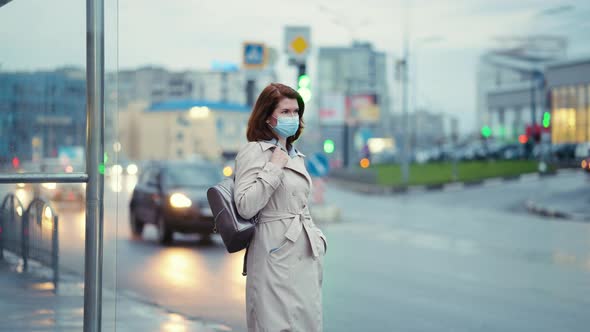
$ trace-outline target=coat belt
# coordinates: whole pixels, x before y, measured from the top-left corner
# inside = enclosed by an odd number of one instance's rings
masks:
[[[284,235],[288,239],[293,242],[296,242],[300,235],[304,227],[311,245],[312,252],[314,257],[320,257],[313,240],[309,235],[312,230],[308,229],[311,227],[305,221],[307,216],[309,216],[309,211],[307,207],[305,207],[296,213],[276,210],[265,210],[260,212],[259,216],[258,223],[265,223],[277,221],[285,219],[292,218],[291,222]]]

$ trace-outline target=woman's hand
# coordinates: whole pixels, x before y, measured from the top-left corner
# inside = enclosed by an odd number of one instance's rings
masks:
[[[270,162],[276,165],[280,168],[284,168],[287,163],[289,159],[289,157],[286,152],[284,152],[281,148],[277,147],[274,150],[270,160]]]

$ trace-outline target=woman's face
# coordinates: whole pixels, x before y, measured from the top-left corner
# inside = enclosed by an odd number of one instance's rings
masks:
[[[299,109],[298,104],[296,99],[283,98],[278,104],[271,116],[267,119],[267,123],[269,123],[274,128],[277,124],[277,118],[281,117],[288,116],[292,117],[299,116]]]

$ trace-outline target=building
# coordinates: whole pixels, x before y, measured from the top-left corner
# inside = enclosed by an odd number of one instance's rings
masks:
[[[224,157],[230,158],[236,155],[242,144],[246,143],[246,128],[251,109],[245,105],[194,100],[170,100],[148,105],[140,103],[133,104],[125,111],[120,114],[119,121],[119,139],[122,147],[121,153],[131,159],[140,160],[184,159],[198,156],[214,160]]]
[[[214,101],[222,103],[246,104],[246,72],[236,67],[225,66],[221,68],[216,67],[210,70],[170,71],[161,67],[144,67],[132,70],[122,70],[117,73],[112,73],[108,75],[111,81],[117,80],[117,84],[111,84],[112,92],[117,94],[119,107],[125,109],[130,103],[139,102],[153,103],[172,100],[185,100],[189,99]],[[272,71],[256,73],[256,83],[255,90],[258,91],[275,79]]]
[[[316,82],[318,117],[322,139],[318,142],[328,139],[334,140],[336,148],[331,157],[336,165],[342,164],[347,165],[353,161],[366,144],[367,139],[371,136],[391,136],[390,128],[385,124],[390,123],[388,116],[391,110],[391,99],[387,76],[387,57],[385,53],[376,51],[370,43],[364,42],[355,42],[349,47],[320,47],[318,55],[318,69]]]
[[[550,105],[551,113],[550,120],[545,122],[551,126],[551,139],[554,144],[559,143],[569,143],[590,142],[590,57],[562,61],[549,64],[546,69],[547,87],[550,98]]]
[[[486,126],[490,128],[495,139],[509,141],[516,141],[519,135],[525,133],[525,128],[534,122],[538,124],[547,110],[547,106],[545,91],[545,66],[564,57],[567,44],[565,40],[559,37],[541,36],[533,37],[508,39],[502,47],[487,52],[481,56],[477,71],[477,131]]]
[[[84,146],[86,137],[86,91],[85,72],[77,68],[63,68],[48,72],[6,72],[0,73],[0,138],[0,162],[6,162],[17,156],[20,160],[30,160],[48,157],[57,157],[60,148],[68,146]]]
[[[434,112],[422,109],[415,112],[408,113],[408,122],[409,126],[408,130],[409,142],[409,146],[411,151],[418,149],[428,149],[436,146],[440,146],[444,144],[456,142],[458,138],[458,121],[457,117],[452,116],[442,113]],[[393,115],[393,128],[394,132],[402,132],[403,117],[402,113]]]

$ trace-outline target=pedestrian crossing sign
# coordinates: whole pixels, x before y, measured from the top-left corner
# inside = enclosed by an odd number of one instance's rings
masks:
[[[251,69],[261,69],[266,66],[267,58],[266,46],[262,43],[245,42],[243,45],[243,64],[244,68]]]

